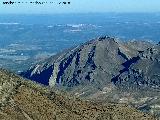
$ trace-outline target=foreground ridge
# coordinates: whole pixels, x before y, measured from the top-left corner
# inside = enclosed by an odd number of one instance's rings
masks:
[[[87,101],[83,101],[77,98],[72,98],[68,96],[64,93],[64,94],[57,91],[52,90],[49,88],[38,84],[31,81],[27,81],[20,77],[16,75],[5,70],[0,69],[0,74],[0,106],[0,119],[3,120],[69,120],[105,120],[129,120],[127,119],[136,120],[154,120],[156,119],[147,114],[140,112],[133,108],[129,108],[128,106],[121,104],[112,104],[110,103],[106,104],[100,103],[102,102],[96,103]]]

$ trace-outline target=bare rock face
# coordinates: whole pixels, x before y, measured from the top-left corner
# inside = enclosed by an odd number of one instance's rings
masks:
[[[160,106],[159,102],[160,98],[160,48],[159,44],[154,44],[144,41],[132,41],[124,42],[114,38],[104,36],[81,45],[58,54],[40,63],[33,67],[29,70],[25,72],[21,73],[22,76],[52,87],[56,87],[62,89],[68,90],[71,94],[76,95],[83,98],[98,100],[104,100],[121,103],[126,103],[131,105],[143,111],[147,111],[153,113],[158,116],[160,116],[160,108],[158,107],[155,108],[154,106]]]
[[[154,81],[147,80],[154,76],[154,72],[150,76],[148,73],[150,69],[145,68],[151,66],[150,62],[151,63],[159,65],[159,46],[147,42],[139,41],[127,42],[123,42],[119,41],[114,38],[106,37],[101,37],[96,40],[92,40],[86,43],[69,50],[65,51],[64,52],[52,57],[47,60],[36,65],[26,72],[20,74],[25,77],[39,82],[48,85],[52,86],[73,87],[81,85],[87,86],[86,85],[94,84],[98,87],[102,88],[106,85],[111,83],[115,84],[120,85],[120,83],[124,81],[124,75],[133,76],[135,80],[134,81],[130,80],[134,83],[129,85],[137,84],[138,85],[143,84],[154,87],[158,85]],[[136,80],[136,74],[140,76],[144,75],[141,80]],[[159,70],[159,67],[157,66],[155,70]],[[144,62],[145,66],[142,65]],[[130,79],[129,77],[125,79]]]
[[[0,105],[0,120],[120,120],[129,120],[127,119],[136,120],[156,120],[153,116],[140,112],[133,108],[120,104],[116,104],[97,102],[97,103],[85,101],[80,100],[80,99],[67,96],[65,93],[61,93],[57,91],[57,92],[50,89],[41,85],[39,85],[31,81],[27,81],[16,75],[5,70],[0,70]]]

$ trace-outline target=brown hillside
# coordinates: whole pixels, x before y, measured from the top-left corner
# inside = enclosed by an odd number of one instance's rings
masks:
[[[104,105],[101,103],[95,103],[87,101],[83,101],[79,99],[69,97],[64,94],[56,92],[51,91],[49,88],[42,86],[30,81],[24,80],[18,76],[15,75],[4,70],[0,70],[0,106],[0,120],[155,120],[153,117],[147,114],[140,112],[133,108],[130,108],[124,105],[116,104],[109,104],[109,103]]]

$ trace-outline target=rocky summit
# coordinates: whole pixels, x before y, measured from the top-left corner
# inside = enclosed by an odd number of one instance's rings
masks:
[[[96,100],[106,101],[120,103],[126,103],[139,109],[145,112],[149,112],[156,116],[160,116],[160,45],[151,43],[146,41],[123,41],[115,38],[104,36],[105,37],[100,37],[83,44],[67,50],[49,58],[30,68],[28,71],[21,73],[21,76],[25,77],[32,80],[36,81],[54,88],[63,89],[67,90],[70,94],[75,95],[79,97],[87,99]]]
[[[125,105],[121,104],[116,104],[97,102],[96,103],[82,100],[68,96],[64,93],[61,93],[57,91],[36,83],[28,80],[28,81],[16,75],[5,70],[0,69],[0,120],[156,120],[153,116],[143,113],[135,109]]]

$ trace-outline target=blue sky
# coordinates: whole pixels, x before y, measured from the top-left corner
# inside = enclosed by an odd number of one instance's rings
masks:
[[[88,13],[93,12],[91,13],[98,12],[160,12],[160,0],[67,0],[65,1],[69,1],[72,3],[69,5],[58,5],[58,3],[66,0],[46,0],[47,1],[49,2],[52,1],[55,3],[53,4],[36,5],[34,4],[25,4],[3,5],[2,2],[5,1],[11,1],[9,0],[0,0],[0,14],[3,13],[40,13],[44,14],[55,13]],[[33,1],[31,2],[37,1],[35,0],[23,0],[24,2],[29,1]],[[11,0],[14,1],[23,1],[21,0]],[[38,1],[45,1],[45,0],[36,0]]]

